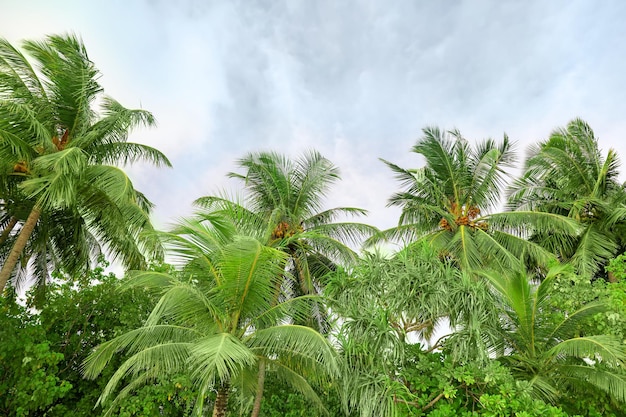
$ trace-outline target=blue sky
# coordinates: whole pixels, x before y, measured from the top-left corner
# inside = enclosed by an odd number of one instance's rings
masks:
[[[620,1],[333,1],[250,1],[180,1],[152,0],[66,1],[2,0],[0,7],[0,35],[15,43],[22,39],[39,39],[50,33],[74,32],[83,37],[90,55],[103,75],[101,81],[107,93],[129,107],[142,107],[156,114],[158,128],[134,132],[131,139],[155,146],[165,152],[175,165],[173,170],[158,170],[138,165],[129,169],[136,186],[157,204],[155,219],[162,226],[191,211],[191,202],[197,197],[236,187],[224,177],[238,157],[255,150],[274,150],[294,156],[314,147],[340,167],[343,179],[328,198],[328,206],[355,206],[370,210],[367,222],[386,229],[397,222],[398,210],[385,208],[387,198],[398,188],[390,171],[377,159],[381,157],[405,167],[419,167],[420,159],[409,151],[425,125],[459,129],[469,140],[488,137],[501,138],[505,131],[516,143],[521,158],[527,145],[547,137],[552,130],[579,116],[591,124],[605,152],[612,147],[624,158],[626,149],[626,2]]]

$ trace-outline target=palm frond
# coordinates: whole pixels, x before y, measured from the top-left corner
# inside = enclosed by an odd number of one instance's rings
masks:
[[[604,369],[583,365],[564,365],[559,368],[562,374],[567,375],[568,379],[571,379],[573,383],[580,384],[581,382],[589,384],[605,392],[622,403],[626,403],[626,375],[617,370],[613,371],[609,369]]]
[[[375,227],[360,223],[345,223],[334,223],[320,224],[306,229],[309,236],[322,239],[324,238],[328,240],[332,239],[337,241],[337,243],[344,247],[348,244],[356,245],[360,245],[364,239],[376,234],[380,231]]]
[[[606,364],[615,366],[623,363],[626,359],[626,349],[621,341],[614,336],[606,335],[599,335],[595,336],[589,336],[579,337],[563,340],[548,351],[548,355],[567,355],[578,358],[589,358],[601,361]]]
[[[297,247],[301,258],[303,257],[305,252],[322,255],[328,259],[344,264],[349,264],[353,262],[357,259],[357,255],[355,251],[343,243],[340,235],[338,240],[323,233],[317,233],[316,231],[304,232],[294,237],[294,240],[286,239],[281,246],[286,247],[290,245]]]
[[[505,179],[506,173],[503,168],[511,168],[515,161],[514,152],[509,138],[505,135],[502,142],[498,145],[491,139],[482,142],[478,144],[474,157],[470,165],[473,176],[469,193],[474,201],[480,202],[480,207],[485,210],[489,209],[498,203],[500,196],[500,190],[505,187]]]
[[[198,381],[199,386],[213,387],[218,383],[227,383],[231,380],[236,378],[243,368],[255,366],[257,358],[251,350],[235,337],[228,333],[218,333],[206,336],[195,341],[190,349],[190,356],[187,363],[191,370],[191,377]]]
[[[599,231],[592,225],[588,225],[584,231],[579,237],[577,241],[577,245],[574,253],[571,257],[570,261],[575,268],[584,276],[593,276],[599,269],[601,265],[616,255],[618,246],[614,239]]]
[[[9,93],[27,101],[34,98],[45,98],[45,91],[37,76],[35,71],[25,56],[5,39],[0,39],[0,94]]]
[[[597,301],[588,303],[575,311],[570,313],[560,321],[553,324],[553,326],[550,330],[550,337],[556,340],[563,340],[565,335],[571,334],[578,329],[580,322],[586,318],[608,310],[608,307],[604,301]]]
[[[115,353],[121,351],[126,350],[133,354],[139,353],[146,349],[154,347],[158,347],[169,342],[181,344],[172,348],[178,353],[173,357],[180,359],[183,351],[186,350],[185,343],[197,337],[197,332],[192,329],[174,325],[163,324],[139,328],[125,333],[98,346],[85,360],[83,364],[83,373],[86,378],[92,379],[98,376],[110,361]],[[124,373],[133,367],[142,368],[136,365],[138,359],[134,359],[124,367]],[[145,355],[143,359],[149,358]],[[169,360],[167,357],[162,360]]]
[[[275,288],[275,283],[279,280],[284,269],[286,258],[286,254],[271,248],[262,246],[257,240],[241,238],[228,245],[224,249],[224,254],[219,267],[223,279],[219,286],[224,297],[225,304],[233,316],[232,326],[239,327],[239,320],[256,316],[259,310],[268,308]]]
[[[328,415],[328,412],[318,395],[305,378],[301,375],[293,371],[279,362],[272,362],[271,365],[273,371],[278,374],[280,379],[288,384],[293,389],[300,394],[307,400],[320,412],[324,413],[324,415]]]
[[[550,233],[556,233],[574,236],[578,234],[581,230],[580,224],[573,219],[567,217],[552,213],[529,211],[516,211],[512,212],[504,212],[491,214],[485,218],[489,223],[500,230],[507,230],[515,233],[521,236],[529,236],[532,230],[539,230]]]
[[[112,394],[120,383],[127,377],[131,377],[131,384],[136,385],[156,376],[155,372],[159,372],[163,374],[171,374],[184,371],[189,355],[191,345],[187,342],[166,342],[148,347],[131,356],[118,368],[102,391],[98,404],[105,402]],[[158,363],[158,367],[154,365]]]
[[[367,210],[357,208],[347,207],[338,207],[319,212],[306,219],[302,223],[313,226],[326,224],[335,221],[342,216],[361,216],[367,214]]]
[[[267,358],[280,357],[283,364],[289,364],[291,368],[299,369],[301,374],[305,370],[316,369],[315,374],[310,376],[324,380],[329,377],[338,375],[339,371],[338,358],[336,351],[325,337],[315,330],[309,327],[291,324],[285,324],[257,330],[246,339],[246,343],[253,351],[257,351]]]
[[[77,136],[86,130],[96,116],[90,106],[97,95],[103,91],[97,80],[99,73],[88,56],[82,40],[73,35],[51,35],[43,42],[27,41],[22,45],[26,51],[36,59],[43,77],[42,81],[48,93],[48,98],[55,106],[59,123],[64,129],[69,129],[71,133]]]
[[[295,199],[292,208],[295,213],[311,213],[318,212],[321,208],[321,197],[326,195],[331,184],[339,180],[339,170],[329,160],[325,158],[318,152],[314,150],[311,150],[296,161],[296,167],[293,172],[293,180]]]
[[[463,269],[471,270],[480,267],[482,264],[482,253],[480,252],[475,240],[469,227],[465,226],[459,226],[456,232],[452,236],[447,246],[443,249],[453,254],[457,261]]]
[[[21,186],[29,198],[37,198],[41,206],[47,208],[62,208],[72,206],[76,201],[76,190],[80,187],[81,179],[80,174],[84,171],[87,166],[87,159],[80,149],[71,148],[52,154],[44,155],[39,157],[33,161],[33,170],[39,175],[30,178],[21,183]]]

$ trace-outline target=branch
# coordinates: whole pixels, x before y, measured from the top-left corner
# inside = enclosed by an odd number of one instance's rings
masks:
[[[445,395],[444,392],[442,392],[439,394],[427,404],[419,409],[422,411],[424,411],[432,407]],[[413,402],[398,398],[394,395],[393,401],[396,403],[401,403],[412,406],[416,407],[420,407],[420,404],[417,402]]]
[[[431,320],[426,320],[428,321],[422,322],[405,323],[404,328],[407,333],[415,331],[419,331],[428,327],[432,326],[432,324]]]
[[[436,341],[434,345],[432,345],[429,349],[424,352],[426,353],[430,353],[436,349],[436,348],[441,347],[441,344],[445,338],[446,338],[452,335],[451,334],[447,334],[442,336]]]
[[[444,395],[444,392],[442,392],[438,395],[425,406],[421,408],[421,411],[424,411],[430,408],[436,404]]]

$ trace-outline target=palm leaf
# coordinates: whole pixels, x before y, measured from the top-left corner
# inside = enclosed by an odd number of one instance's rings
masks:
[[[327,340],[318,332],[310,327],[291,324],[285,324],[257,330],[245,340],[252,351],[257,351],[265,357],[272,358],[276,357],[281,358],[282,363],[289,364],[291,368],[299,369],[301,373],[306,370],[316,369],[315,373],[309,376],[323,380],[331,376],[336,376],[339,372],[338,357],[334,349]]]
[[[585,382],[605,392],[622,403],[626,403],[626,376],[622,373],[605,369],[601,369],[583,365],[564,365],[558,369],[574,383],[579,384]]]
[[[190,356],[188,364],[191,369],[191,376],[198,381],[199,386],[208,386],[213,387],[218,383],[226,383],[231,380],[236,378],[243,368],[254,366],[258,358],[239,340],[229,333],[219,333],[206,336],[195,341],[190,349]]]
[[[296,372],[278,362],[272,362],[271,365],[273,371],[278,374],[280,379],[285,382],[294,390],[300,394],[314,406],[319,411],[328,416],[328,412],[323,403],[315,391],[304,377]]]
[[[184,344],[197,337],[197,332],[192,329],[174,325],[163,324],[139,328],[125,333],[98,346],[85,360],[83,364],[83,372],[86,378],[92,379],[98,376],[111,359],[115,353],[124,350],[128,350],[131,354],[139,353],[149,348],[158,347],[169,342],[182,344],[181,345],[172,347],[178,352],[174,359],[180,359],[180,352],[186,349]],[[124,373],[132,368],[137,366],[138,360],[136,357],[124,367]],[[142,356],[143,359],[149,359],[148,356]],[[163,358],[163,360],[171,360],[168,358]]]
[[[548,354],[553,356],[560,355],[566,355],[581,358],[590,358],[599,360],[606,364],[613,365],[623,364],[626,359],[626,350],[620,340],[614,336],[604,335],[592,336],[578,337],[562,341],[549,350]]]

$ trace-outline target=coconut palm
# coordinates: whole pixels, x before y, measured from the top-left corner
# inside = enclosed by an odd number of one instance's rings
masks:
[[[111,98],[102,95],[102,89],[98,82],[99,73],[89,58],[81,40],[72,35],[47,37],[43,42],[27,41],[22,44],[31,60],[5,40],[0,40],[0,159],[4,170],[1,174],[4,183],[17,183],[18,192],[10,187],[11,194],[0,195],[4,205],[5,232],[13,236],[11,249],[3,251],[3,264],[0,276],[0,292],[22,258],[21,266],[27,266],[30,255],[42,249],[42,242],[54,242],[56,246],[45,245],[47,252],[39,258],[71,270],[76,266],[88,266],[89,254],[98,252],[100,246],[104,246],[127,267],[140,267],[144,261],[144,250],[151,242],[142,238],[142,232],[151,228],[148,214],[149,202],[135,190],[123,170],[110,164],[129,163],[144,159],[159,165],[170,165],[164,155],[151,147],[127,142],[129,132],[138,126],[150,126],[154,124],[153,116],[147,111],[127,109]],[[93,102],[100,101],[100,115],[93,110]],[[69,244],[85,250],[70,249]],[[33,237],[40,236],[39,245]],[[24,207],[28,209],[24,218]]]
[[[556,214],[527,211],[500,213],[490,213],[498,205],[501,190],[505,184],[506,168],[511,167],[514,161],[513,146],[506,135],[500,143],[490,139],[482,141],[471,147],[458,131],[443,132],[437,128],[429,128],[423,130],[424,135],[411,150],[425,158],[425,166],[418,169],[405,169],[383,160],[395,173],[404,190],[393,195],[389,201],[389,206],[398,206],[403,209],[397,227],[385,231],[371,239],[369,243],[375,243],[383,237],[394,240],[403,240],[408,243],[418,240],[428,241],[439,251],[440,255],[449,258],[462,268],[469,269],[481,268],[487,265],[503,269],[519,266],[522,259],[543,264],[551,258],[550,253],[538,245],[525,239],[530,231],[538,229],[548,232],[575,233],[578,225],[572,220]]]
[[[213,406],[213,416],[224,416],[229,396],[234,392],[255,397],[252,415],[257,416],[260,410],[265,372],[273,372],[321,408],[321,402],[307,381],[324,379],[338,372],[335,351],[326,338],[312,328],[291,324],[286,318],[297,318],[307,312],[306,296],[275,303],[274,290],[281,279],[288,257],[284,252],[262,245],[257,239],[229,235],[231,229],[215,218],[194,234],[198,240],[184,242],[179,238],[179,255],[186,259],[193,259],[179,276],[152,272],[138,272],[133,275],[128,285],[155,288],[162,292],[162,296],[144,327],[126,333],[100,346],[86,361],[86,375],[93,378],[97,376],[116,351],[125,350],[129,357],[115,373],[103,392],[99,402],[104,404],[122,381],[128,382],[109,409],[109,414],[118,400],[129,394],[134,387],[152,380],[158,375],[170,373],[187,373],[196,386],[198,394],[194,411],[201,416],[209,392],[218,391]]]
[[[612,149],[603,157],[593,131],[587,123],[580,119],[575,119],[565,127],[553,131],[549,139],[530,148],[523,175],[515,181],[510,190],[509,205],[511,209],[531,210],[562,215],[580,222],[584,228],[581,233],[566,240],[556,238],[551,234],[541,230],[535,232],[533,239],[554,253],[563,261],[571,262],[582,275],[591,276],[598,273],[607,261],[626,249],[622,236],[626,225],[626,193],[622,184],[617,181],[619,163],[616,152]]]
[[[247,234],[256,236],[263,243],[271,247],[278,248],[289,255],[288,272],[285,276],[296,278],[290,288],[292,296],[316,294],[323,288],[325,275],[333,269],[335,263],[350,263],[357,259],[357,255],[349,245],[359,245],[361,239],[376,232],[374,227],[359,223],[336,221],[343,216],[357,216],[366,214],[365,210],[349,207],[340,207],[323,210],[322,203],[332,184],[339,180],[339,171],[331,162],[316,151],[310,151],[294,161],[280,154],[270,152],[250,153],[237,162],[245,173],[230,173],[229,176],[243,181],[246,193],[242,203],[223,196],[209,196],[198,199],[196,203],[208,213],[221,213],[233,219],[240,229],[245,229]],[[311,314],[317,317],[316,321],[319,326],[324,323],[319,306],[314,308]]]
[[[560,274],[567,273],[568,266],[553,266],[540,283],[534,282],[525,272],[515,271],[508,275],[490,272],[481,272],[491,284],[499,297],[502,311],[502,338],[505,355],[499,359],[511,369],[515,377],[528,382],[536,396],[553,403],[560,397],[569,393],[576,388],[598,388],[621,402],[626,402],[626,375],[624,371],[626,352],[623,342],[614,336],[602,335],[579,335],[579,326],[582,320],[600,312],[608,310],[608,305],[601,301],[591,302],[574,311],[567,312],[555,321],[550,299],[559,292],[554,281]]]

